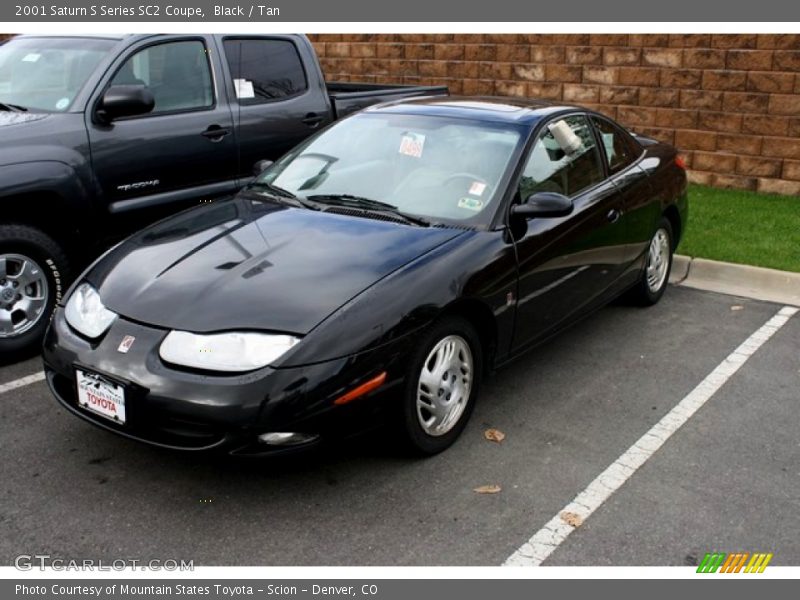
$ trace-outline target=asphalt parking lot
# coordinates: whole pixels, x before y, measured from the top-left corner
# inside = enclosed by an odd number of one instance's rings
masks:
[[[325,451],[291,459],[254,460],[211,458],[165,452],[108,434],[67,414],[55,403],[42,381],[0,393],[0,564],[11,564],[18,554],[44,553],[66,558],[193,559],[196,565],[500,565],[677,404],[738,347],[781,309],[779,305],[671,286],[661,303],[647,310],[615,303],[488,379],[468,429],[453,448],[429,460],[408,460],[376,436],[340,444]],[[694,565],[708,551],[773,552],[772,565],[800,564],[800,414],[800,315],[795,315],[753,354],[664,445],[546,559],[545,565]],[[40,370],[37,359],[0,368],[0,386]],[[489,427],[506,433],[500,444],[483,439]],[[500,485],[499,494],[477,494],[474,487]]]

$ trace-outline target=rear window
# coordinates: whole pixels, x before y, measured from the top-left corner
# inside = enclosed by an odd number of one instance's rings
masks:
[[[257,104],[282,99],[302,93],[307,89],[307,82],[302,62],[295,45],[291,41],[263,39],[227,39],[224,43],[226,57],[233,80],[234,87],[238,101],[242,104]]]
[[[604,152],[609,169],[612,174],[625,169],[637,158],[638,154],[635,150],[629,136],[616,126],[607,120],[595,117],[591,117],[600,135]]]

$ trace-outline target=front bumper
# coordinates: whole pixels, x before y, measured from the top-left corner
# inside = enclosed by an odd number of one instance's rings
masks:
[[[97,426],[120,435],[165,448],[195,451],[223,451],[238,454],[264,454],[298,447],[268,446],[257,442],[257,436],[265,432],[288,431],[308,433],[324,438],[350,434],[374,426],[389,403],[402,387],[402,361],[408,341],[403,340],[370,352],[307,366],[281,369],[269,367],[242,374],[212,374],[180,369],[165,364],[158,355],[159,345],[168,332],[118,317],[101,339],[90,342],[70,329],[59,307],[54,315],[45,337],[43,353],[46,378],[52,393],[68,411]],[[93,371],[122,383],[126,390],[126,423],[121,425],[78,406],[75,367]],[[343,393],[384,371],[388,374],[386,382],[378,389],[349,404],[337,406],[332,402]],[[126,354],[117,350],[121,341],[128,334],[136,339]]]

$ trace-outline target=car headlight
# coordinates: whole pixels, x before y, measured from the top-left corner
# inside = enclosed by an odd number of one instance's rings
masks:
[[[65,307],[65,317],[70,326],[85,336],[92,339],[100,336],[107,330],[118,315],[105,307],[97,291],[87,283],[82,283],[72,293]]]
[[[211,371],[242,372],[264,367],[272,363],[301,340],[289,335],[266,334],[251,332],[234,332],[215,334],[198,334],[182,331],[171,331],[160,345],[159,354],[164,361],[178,365]]]

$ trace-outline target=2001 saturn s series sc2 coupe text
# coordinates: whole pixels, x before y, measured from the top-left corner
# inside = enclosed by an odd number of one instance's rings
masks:
[[[309,446],[320,440],[388,421],[418,453],[431,454],[447,448],[461,433],[473,409],[483,372],[502,364],[625,291],[647,304],[658,302],[666,287],[673,253],[687,218],[686,174],[675,148],[627,132],[608,118],[580,107],[507,99],[432,98],[386,104],[363,111],[324,130],[270,166],[235,198],[190,209],[141,231],[103,255],[79,278],[55,313],[43,345],[47,381],[61,404],[74,414],[118,434],[170,448],[256,454]]]

